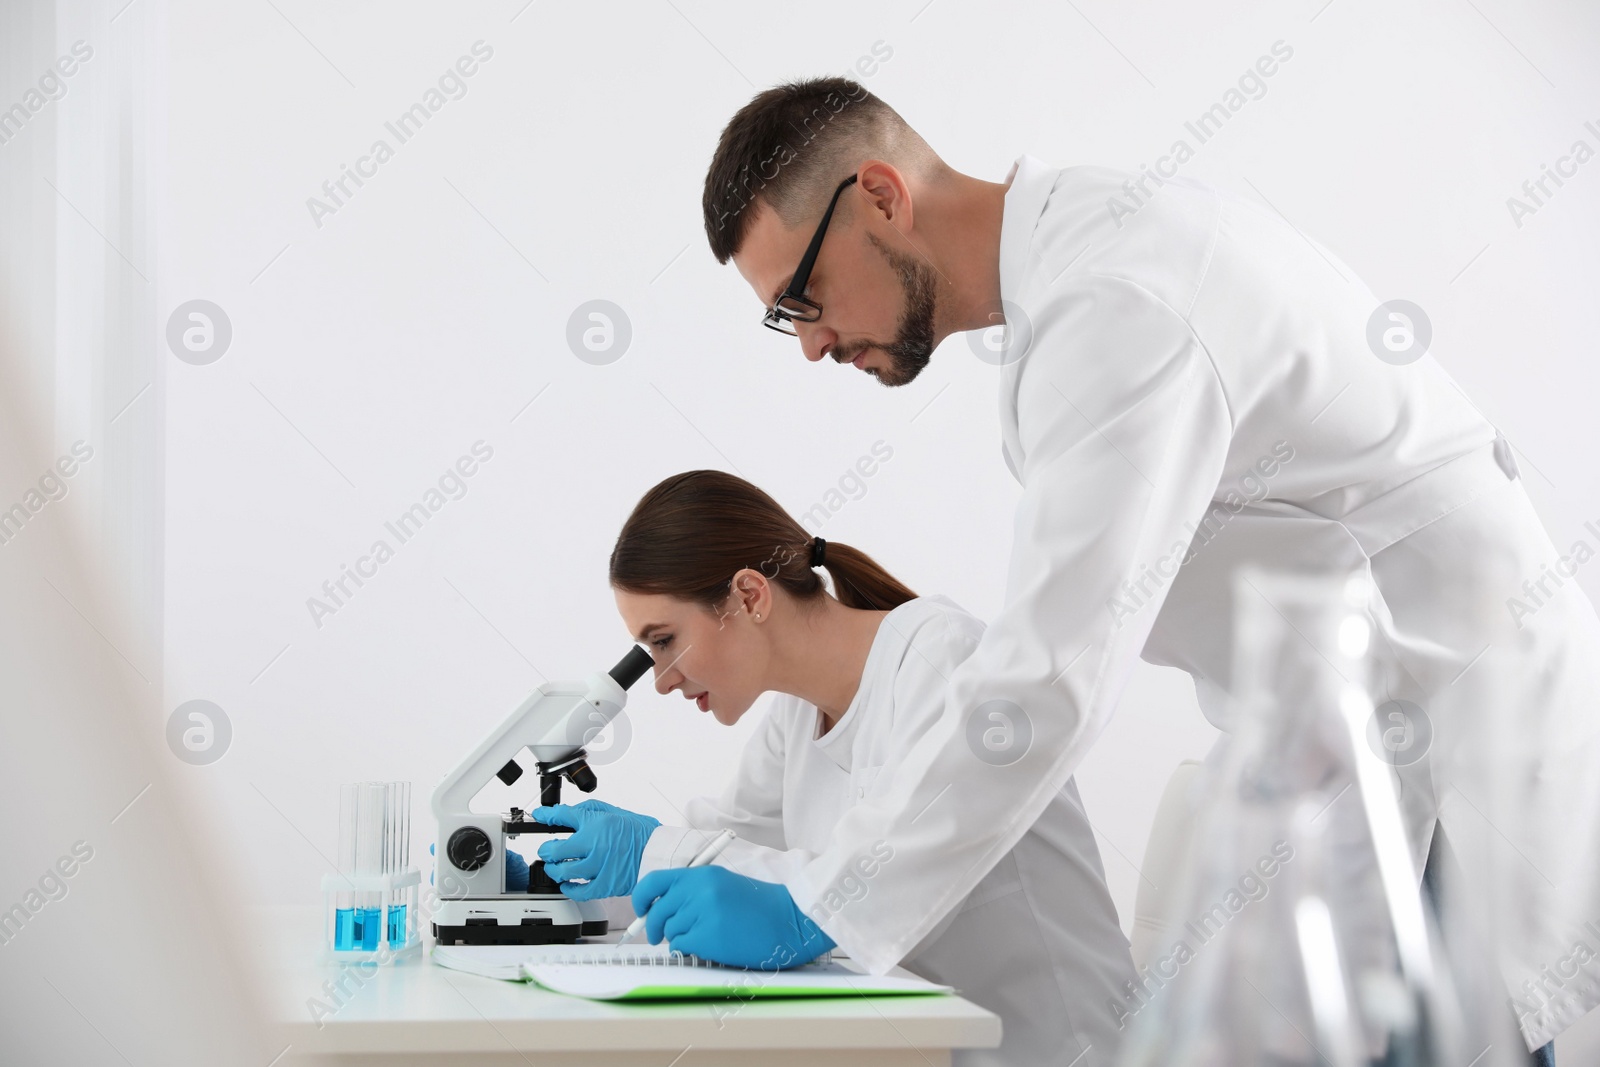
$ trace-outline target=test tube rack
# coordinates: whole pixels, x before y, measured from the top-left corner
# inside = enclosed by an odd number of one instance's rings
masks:
[[[419,913],[420,871],[410,865],[410,782],[370,782],[342,785],[340,792],[338,871],[323,875],[324,927],[321,956],[324,962],[385,964],[421,952]]]
[[[353,963],[370,961],[382,964],[420,953],[422,943],[417,918],[420,873],[415,867],[373,875],[329,873],[323,876],[322,885],[326,923],[323,940],[322,963]],[[375,908],[338,908],[337,899],[341,892],[371,892],[379,895],[379,906]]]

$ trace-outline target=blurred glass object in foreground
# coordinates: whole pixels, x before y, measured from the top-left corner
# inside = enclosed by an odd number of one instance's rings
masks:
[[[1503,993],[1484,1013],[1497,1021],[1468,1019],[1442,958],[1396,800],[1392,770],[1363,741],[1375,709],[1369,695],[1370,583],[1363,573],[1339,580],[1245,571],[1238,580],[1232,725],[1196,782],[1197,815],[1160,945],[1127,997],[1122,1067],[1233,1067],[1329,1064],[1333,1067],[1424,1067],[1513,1063],[1478,1043],[1473,1030],[1509,1021]]]

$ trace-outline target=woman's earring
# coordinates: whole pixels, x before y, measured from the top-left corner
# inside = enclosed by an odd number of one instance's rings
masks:
[[[758,621],[759,621],[761,617],[762,616],[758,613],[753,617]]]

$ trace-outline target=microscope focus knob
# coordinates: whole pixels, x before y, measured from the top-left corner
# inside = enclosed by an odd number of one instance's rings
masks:
[[[544,861],[536,860],[530,865],[530,874],[527,892],[531,895],[539,895],[554,896],[561,895],[561,885],[546,873]]]
[[[452,864],[462,871],[475,871],[486,865],[493,855],[493,846],[487,834],[479,828],[470,826],[458,829],[451,836],[447,844],[447,855]]]

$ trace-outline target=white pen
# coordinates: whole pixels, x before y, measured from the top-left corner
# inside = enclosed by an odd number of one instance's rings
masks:
[[[736,837],[731,830],[724,829],[698,852],[686,866],[690,868],[703,866],[712,863]],[[626,944],[637,935],[645,930],[647,913],[639,915],[629,926],[617,944]]]

